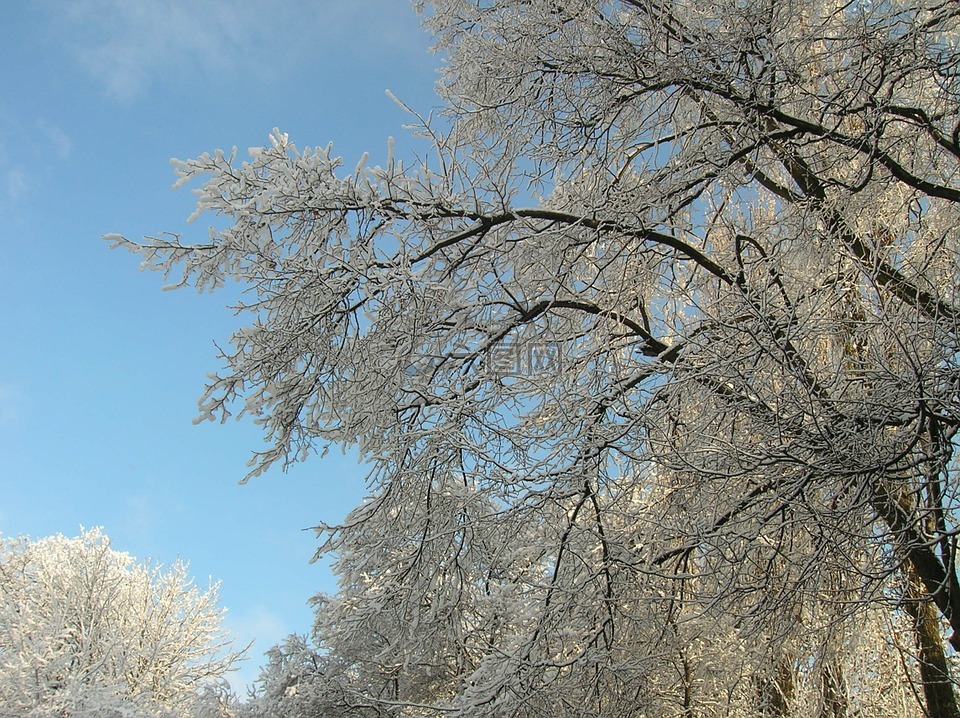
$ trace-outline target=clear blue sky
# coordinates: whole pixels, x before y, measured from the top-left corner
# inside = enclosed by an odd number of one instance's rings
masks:
[[[289,632],[310,630],[309,596],[336,588],[326,566],[308,563],[318,543],[308,526],[338,520],[363,497],[365,469],[351,456],[333,452],[284,474],[277,470],[240,487],[250,452],[261,444],[252,424],[192,425],[206,373],[218,368],[213,340],[225,343],[236,321],[225,305],[229,296],[162,291],[162,276],[138,272],[135,256],[109,248],[99,236],[116,231],[132,238],[167,230],[204,240],[206,220],[187,225],[193,199],[188,189],[174,191],[170,157],[188,158],[213,149],[264,145],[271,128],[278,127],[300,146],[333,143],[349,167],[368,149],[373,162],[385,153],[387,135],[397,136],[398,150],[411,147],[401,127],[409,118],[383,92],[388,89],[417,109],[428,110],[438,103],[433,91],[439,60],[427,51],[431,41],[405,0],[31,0],[5,4],[0,29],[0,295],[3,317],[0,334],[0,534],[76,535],[81,527],[104,526],[115,548],[164,563],[183,557],[200,580],[219,578],[229,626],[242,641],[259,639],[239,682],[253,678],[262,652]]]

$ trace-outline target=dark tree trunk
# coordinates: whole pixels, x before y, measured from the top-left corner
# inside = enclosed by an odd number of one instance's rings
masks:
[[[848,699],[841,666],[835,656],[830,656],[825,658],[821,668],[822,694],[823,705],[821,715],[825,718],[847,718]]]
[[[793,698],[795,678],[793,667],[789,661],[782,657],[778,661],[774,672],[770,675],[760,676],[758,680],[758,693],[760,714],[766,718],[785,718],[789,716],[790,704]]]
[[[943,643],[940,625],[941,618],[940,613],[929,597],[921,581],[914,571],[910,569],[908,599],[903,606],[912,619],[917,651],[917,657],[923,692],[926,703],[927,713],[930,718],[960,718],[953,685]]]

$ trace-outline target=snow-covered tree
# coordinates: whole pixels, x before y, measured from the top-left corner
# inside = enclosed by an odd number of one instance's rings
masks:
[[[418,3],[445,57],[440,120],[420,121],[432,154],[414,162],[361,160],[351,172],[329,146],[300,149],[278,130],[245,161],[222,151],[176,164],[182,184],[201,177],[197,209],[227,218],[201,242],[166,235],[135,243],[111,236],[184,284],[208,291],[230,278],[246,283],[248,325],[236,333],[200,405],[204,419],[252,414],[273,447],[254,456],[253,476],[272,463],[297,461],[330,444],[356,445],[372,465],[370,498],[325,545],[339,556],[341,592],[319,616],[323,635],[340,660],[384,678],[382,704],[436,705],[468,715],[664,715],[752,708],[721,687],[750,685],[766,714],[842,713],[869,693],[870,672],[842,674],[836,656],[870,635],[875,656],[902,655],[901,672],[882,696],[916,694],[932,717],[958,716],[950,656],[960,647],[960,586],[956,572],[957,491],[953,442],[960,420],[957,293],[960,288],[960,7],[945,0],[572,0],[440,0]],[[750,645],[733,664],[694,660],[697,646]],[[697,680],[657,682],[665,655]],[[812,666],[819,666],[819,691],[802,691]],[[816,661],[794,645],[824,647]]]
[[[396,712],[374,699],[368,698],[363,688],[357,682],[359,675],[340,660],[303,636],[293,634],[267,652],[268,662],[263,668],[248,701],[237,707],[238,718],[380,718]]]
[[[225,698],[223,676],[239,658],[221,624],[225,611],[218,606],[217,585],[201,589],[188,577],[186,566],[179,561],[168,569],[138,563],[130,555],[111,549],[109,539],[97,528],[70,539],[59,535],[31,541],[25,537],[0,539],[0,717],[57,718],[71,716],[190,717],[222,715]]]

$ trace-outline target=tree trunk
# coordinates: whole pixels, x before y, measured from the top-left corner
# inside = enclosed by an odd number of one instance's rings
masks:
[[[928,595],[920,579],[911,566],[909,570],[909,584],[907,600],[904,604],[905,609],[912,619],[917,649],[917,658],[927,713],[930,718],[960,718],[958,707],[943,644],[943,639],[940,628],[940,614]]]
[[[777,661],[776,669],[773,675],[759,676],[758,681],[758,695],[760,707],[760,714],[766,718],[785,718],[789,716],[790,704],[793,699],[795,679],[793,667],[787,659],[780,657]]]
[[[848,698],[843,678],[842,667],[834,654],[824,658],[824,662],[821,668],[822,690],[822,697],[823,703],[821,715],[825,718],[847,718]]]

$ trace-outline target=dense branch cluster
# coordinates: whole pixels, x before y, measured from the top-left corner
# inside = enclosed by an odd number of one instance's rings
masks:
[[[330,147],[299,149],[278,131],[245,162],[220,152],[176,164],[182,183],[201,177],[197,209],[229,218],[204,244],[183,244],[176,235],[124,243],[154,267],[204,291],[236,278],[248,287],[247,317],[200,404],[204,419],[249,413],[262,425],[272,448],[255,456],[252,475],[330,444],[356,445],[372,467],[369,499],[329,534],[325,549],[339,557],[340,593],[319,608],[317,633],[355,710],[374,714],[553,715],[958,715],[950,675],[960,622],[960,588],[956,576],[954,437],[960,420],[958,228],[960,224],[960,7],[936,0],[861,2],[766,0],[648,1],[442,0],[419,4],[448,60],[441,88],[445,114],[420,126],[433,154],[411,165],[394,158],[348,171]]]

